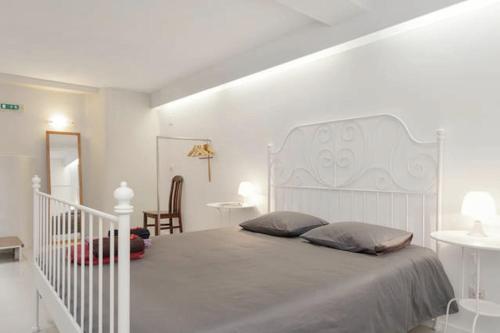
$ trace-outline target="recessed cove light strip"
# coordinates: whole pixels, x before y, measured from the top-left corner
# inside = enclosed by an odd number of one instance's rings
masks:
[[[161,109],[167,107],[171,107],[209,95],[225,89],[238,86],[245,82],[263,77],[289,69],[293,67],[302,65],[354,49],[381,40],[437,22],[466,13],[470,13],[474,10],[480,9],[499,2],[500,0],[467,0],[450,6],[424,15],[396,25],[377,31],[338,45],[304,56],[282,64],[263,70],[217,86],[168,102],[157,108]]]

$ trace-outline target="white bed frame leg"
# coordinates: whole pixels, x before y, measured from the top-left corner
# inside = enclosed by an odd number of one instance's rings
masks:
[[[133,211],[133,206],[131,206],[131,200],[134,196],[134,192],[128,187],[126,182],[122,182],[119,188],[115,190],[114,197],[118,203],[115,207],[115,212],[118,216],[118,302],[118,332],[123,333],[130,333],[130,215]]]
[[[33,327],[32,326],[32,331],[33,333],[37,333],[41,332],[40,323],[40,295],[37,289],[35,292],[35,323]]]
[[[438,318],[434,318],[432,321],[432,328],[431,326],[432,331],[437,331],[438,329]]]

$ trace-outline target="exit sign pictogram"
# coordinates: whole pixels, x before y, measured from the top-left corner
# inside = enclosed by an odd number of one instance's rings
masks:
[[[0,103],[0,110],[17,111],[18,111],[22,110],[22,106],[18,104],[12,104],[4,103]]]

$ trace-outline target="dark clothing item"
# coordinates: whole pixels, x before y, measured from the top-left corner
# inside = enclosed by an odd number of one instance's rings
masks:
[[[142,228],[135,228],[130,230],[131,234],[134,234],[138,236],[143,239],[149,239],[150,237],[150,233],[148,229]]]
[[[135,253],[144,251],[145,247],[143,239],[135,235],[135,237],[130,240],[130,245],[131,253]],[[110,257],[110,238],[103,238],[103,257]],[[99,257],[99,240],[94,238],[93,245],[93,253],[95,257]],[[118,237],[115,238],[114,246],[115,256],[119,255],[118,254]]]
[[[131,234],[134,234],[142,238],[143,239],[149,239],[150,237],[150,233],[148,229],[138,227],[136,228],[132,228],[130,231]],[[118,229],[115,229],[114,232],[115,236],[118,236]],[[110,236],[110,232],[108,232],[108,237]]]

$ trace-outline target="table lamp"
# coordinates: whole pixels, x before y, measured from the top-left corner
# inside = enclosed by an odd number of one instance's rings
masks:
[[[239,185],[238,194],[244,198],[243,202],[245,203],[249,203],[249,198],[253,198],[255,195],[256,189],[255,191],[255,186],[250,182],[246,181],[242,181]]]
[[[484,220],[496,216],[496,207],[495,202],[491,194],[487,192],[474,191],[466,194],[463,200],[461,211],[462,214],[474,218],[474,224],[468,235],[476,237],[488,237],[484,231],[482,223]]]

